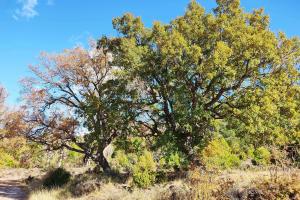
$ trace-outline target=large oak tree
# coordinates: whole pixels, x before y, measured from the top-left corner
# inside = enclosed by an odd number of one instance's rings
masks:
[[[124,76],[133,81],[140,81],[139,87],[142,91],[138,102],[141,115],[136,121],[150,130],[155,137],[165,145],[173,144],[176,149],[190,155],[194,147],[205,143],[216,130],[215,124],[218,120],[239,122],[237,129],[244,127],[243,131],[239,133],[244,137],[250,135],[258,137],[264,142],[269,141],[272,137],[276,137],[274,130],[284,135],[289,126],[293,127],[293,134],[299,133],[299,82],[299,60],[300,50],[299,39],[288,39],[282,33],[278,37],[269,29],[269,17],[264,14],[262,8],[249,13],[245,12],[240,6],[239,0],[217,0],[217,6],[212,13],[208,13],[195,1],[191,1],[184,15],[177,18],[167,24],[157,22],[150,28],[145,27],[139,17],[135,17],[131,14],[126,14],[113,20],[114,27],[120,33],[121,37],[105,40],[99,40],[99,46],[110,46],[114,53],[114,61],[116,66],[122,66]],[[280,120],[277,116],[286,114],[285,121],[291,114],[294,120],[290,123],[277,123],[273,127],[272,122]],[[294,102],[286,106],[281,101]],[[256,107],[260,110],[250,110]]]

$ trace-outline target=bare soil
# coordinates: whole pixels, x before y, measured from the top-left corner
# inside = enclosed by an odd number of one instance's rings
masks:
[[[29,176],[37,178],[40,178],[46,173],[40,170],[42,169],[35,168],[29,169],[23,169],[19,168],[17,169],[0,169],[0,200],[27,200],[29,195],[30,190],[25,182],[25,181]],[[88,169],[86,168],[73,168],[71,169],[67,169],[74,175],[82,173]]]
[[[24,200],[28,199],[28,189],[24,181],[29,176],[36,176],[40,174],[40,170],[36,169],[29,169],[31,170],[25,169],[1,169],[0,172],[0,200]]]
[[[25,200],[28,198],[28,194],[26,186],[22,183],[18,181],[11,181],[7,180],[9,181],[0,181],[0,199],[3,200]]]

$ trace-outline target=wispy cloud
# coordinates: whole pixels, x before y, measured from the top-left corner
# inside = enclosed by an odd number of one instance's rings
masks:
[[[74,35],[70,36],[68,40],[72,45],[79,46],[84,46],[85,43],[86,45],[87,40],[91,39],[92,38],[92,34],[88,31],[82,31],[84,32]]]
[[[47,5],[52,6],[50,5],[54,5],[54,0],[47,0]]]
[[[21,4],[21,8],[16,9],[13,15],[13,17],[16,21],[17,20],[20,18],[24,18],[29,19],[34,17],[38,15],[38,12],[36,11],[36,7],[38,4],[38,0],[18,0],[18,3]]]

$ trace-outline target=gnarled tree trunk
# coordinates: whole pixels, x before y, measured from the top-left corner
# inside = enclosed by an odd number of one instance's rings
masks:
[[[108,162],[103,153],[102,151],[102,154],[99,156],[98,161],[99,164],[104,172],[106,173],[111,171],[111,168]]]
[[[96,168],[97,171],[100,171],[100,168],[99,167],[103,168],[102,169],[105,173],[109,173],[111,170],[111,168],[108,161],[108,157],[111,156],[105,151],[106,149],[109,145],[102,145],[106,147],[102,148],[99,148],[98,153],[96,159],[97,160],[94,160],[98,166]]]

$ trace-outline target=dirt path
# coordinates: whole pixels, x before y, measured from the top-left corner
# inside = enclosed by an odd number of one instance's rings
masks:
[[[15,180],[9,181],[1,181],[0,179],[0,200],[25,200],[28,198],[28,194],[24,185],[18,181],[13,181]]]
[[[38,169],[29,169],[31,170],[25,169],[1,169],[0,172],[0,200],[27,200],[28,198],[28,192],[27,187],[24,181],[29,175],[33,175],[35,176],[39,174],[40,173]]]
[[[29,195],[28,189],[26,185],[24,180],[28,178],[29,176],[36,177],[40,178],[39,177],[43,176],[45,172],[43,172],[39,169],[37,168],[34,168],[30,169],[0,169],[0,200],[27,200]],[[87,170],[85,169],[87,168],[72,168],[70,170],[73,175],[82,173]]]

